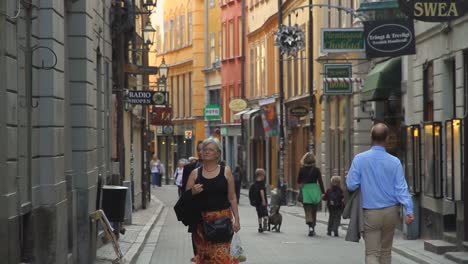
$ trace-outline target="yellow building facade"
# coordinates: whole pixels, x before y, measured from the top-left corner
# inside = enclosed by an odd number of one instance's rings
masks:
[[[164,16],[156,22],[157,34],[157,48],[153,66],[159,66],[163,59],[169,67],[166,89],[169,93],[169,104],[172,108],[172,126],[159,126],[155,128],[156,134],[156,151],[162,161],[167,163],[168,168],[167,173],[172,173],[177,160],[197,155],[196,150],[196,143],[204,139],[206,135],[203,109],[205,105],[205,77],[203,72],[205,68],[204,15],[204,0],[166,1],[162,2],[162,12],[158,12]]]

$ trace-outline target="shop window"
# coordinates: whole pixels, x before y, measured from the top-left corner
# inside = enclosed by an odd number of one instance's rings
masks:
[[[424,116],[424,121],[433,121],[434,119],[434,98],[433,94],[434,88],[434,79],[433,64],[434,63],[430,62],[424,64],[423,69],[423,101],[424,110],[423,108]]]
[[[444,195],[447,199],[454,200],[461,200],[461,187],[462,185],[461,174],[461,119],[453,119],[445,121],[446,137],[445,151],[446,153],[445,171],[444,186]]]
[[[425,195],[430,196],[436,198],[440,198],[443,196],[442,175],[442,159],[441,136],[441,122],[432,122],[424,124],[424,166],[425,186],[424,191]]]
[[[421,190],[421,148],[420,133],[421,133],[419,125],[414,125],[406,127],[406,146],[405,169],[406,169],[405,173],[407,180],[409,189],[412,194],[419,194]]]

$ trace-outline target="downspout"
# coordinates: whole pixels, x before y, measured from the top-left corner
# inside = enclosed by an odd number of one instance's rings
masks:
[[[210,40],[209,39],[209,7],[209,1],[204,1],[204,22],[205,20],[204,27],[204,46],[205,67],[203,68],[207,69],[209,65],[209,54],[208,44]],[[204,72],[205,82],[205,105],[209,103],[210,101],[209,91],[208,84],[208,75],[206,71]],[[206,137],[210,136],[210,122],[212,121],[208,121],[206,122],[205,123],[205,135]]]
[[[245,145],[247,141],[245,138],[246,135],[245,128],[243,113],[240,117],[240,124],[241,136],[240,142],[238,142],[238,164],[240,169],[241,179],[241,183],[242,181],[247,189],[247,178],[245,166],[246,162],[246,150]],[[240,98],[245,99],[245,44],[245,40],[244,36],[246,35],[245,30],[246,19],[245,14],[246,14],[245,9],[245,0],[241,0],[241,18],[242,36],[240,36],[242,39],[242,44],[241,49],[242,55],[239,59],[240,61],[241,73],[241,77]]]

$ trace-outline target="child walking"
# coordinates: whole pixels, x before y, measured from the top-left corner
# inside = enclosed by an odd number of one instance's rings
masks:
[[[331,185],[324,195],[324,198],[327,202],[327,206],[329,211],[329,215],[327,235],[331,237],[332,230],[335,237],[339,237],[338,230],[340,225],[342,212],[344,203],[344,198],[343,191],[341,187],[341,176],[333,176],[331,179]]]
[[[253,195],[255,199],[254,203],[256,208],[258,219],[259,226],[258,231],[260,233],[267,230],[268,221],[267,200],[266,193],[265,178],[266,174],[264,169],[257,168],[255,172],[256,181],[251,188],[253,188]],[[263,226],[261,225],[263,221]]]

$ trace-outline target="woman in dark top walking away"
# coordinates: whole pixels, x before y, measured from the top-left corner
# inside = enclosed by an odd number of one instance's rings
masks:
[[[187,182],[186,190],[191,190],[193,196],[199,204],[203,221],[210,222],[218,219],[225,218],[234,219],[232,225],[234,233],[240,231],[240,225],[234,178],[229,167],[219,165],[219,161],[221,154],[221,146],[218,139],[209,137],[202,142],[202,166],[192,171]],[[230,256],[230,240],[226,242],[215,242],[207,240],[201,223],[194,230],[193,237],[196,248],[196,256],[191,260],[196,263],[217,264],[226,264],[237,263],[238,260]]]
[[[298,183],[302,193],[303,205],[305,213],[306,224],[309,226],[308,235],[313,237],[315,234],[315,230],[317,211],[317,206],[321,201],[322,193],[325,192],[322,179],[321,173],[319,169],[315,166],[315,157],[313,153],[307,152],[302,158],[300,162],[301,166],[297,182]]]

